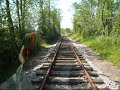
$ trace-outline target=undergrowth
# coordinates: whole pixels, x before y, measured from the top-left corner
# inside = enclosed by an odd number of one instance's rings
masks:
[[[71,37],[76,40],[80,42],[85,44],[90,47],[102,56],[104,59],[113,63],[113,65],[120,67],[120,37],[109,37],[111,36],[107,37],[100,36],[98,37],[86,37],[84,38],[80,36],[76,35],[72,35]]]

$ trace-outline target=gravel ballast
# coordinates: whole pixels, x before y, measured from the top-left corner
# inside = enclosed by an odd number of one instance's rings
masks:
[[[79,51],[90,65],[94,70],[96,70],[101,79],[103,80],[106,85],[106,87],[112,90],[120,90],[120,68],[118,68],[112,65],[111,63],[104,60],[102,59],[100,55],[96,53],[91,49],[85,45],[83,44],[81,44],[75,41],[73,41],[74,45],[76,46]]]
[[[85,45],[81,44],[77,42],[73,41],[73,44],[77,47],[79,51],[83,56],[86,60],[91,66],[95,71],[97,71],[98,74],[103,81],[104,81],[105,85],[101,86],[99,87],[101,87],[105,88],[103,87],[110,88],[112,90],[119,90],[120,88],[120,69],[115,67],[109,62],[105,61],[96,53]],[[20,87],[23,90],[33,90],[34,88],[32,84],[31,83],[31,79],[35,77],[36,75],[36,73],[37,69],[41,68],[43,64],[43,62],[47,60],[47,58],[50,54],[54,48],[55,47],[55,43],[54,45],[51,45],[47,46],[45,50],[40,53],[39,53],[34,57],[33,57],[31,61],[25,64],[23,68],[23,72],[21,77],[20,82],[18,86],[16,86],[16,83],[10,83],[16,80],[10,79],[8,80],[0,86],[0,89],[4,89],[11,90],[13,89],[20,90]],[[62,87],[65,88],[73,88],[70,86],[65,86],[63,85]],[[15,75],[12,76],[16,77]],[[57,87],[59,88],[59,86]],[[61,89],[61,85],[60,87]],[[74,87],[76,87],[75,85]]]

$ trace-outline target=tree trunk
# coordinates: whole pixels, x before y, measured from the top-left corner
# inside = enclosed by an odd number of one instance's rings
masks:
[[[2,16],[4,13],[4,11],[2,7],[1,2],[0,3],[1,13],[2,15],[0,15],[0,24],[1,22],[0,27],[3,28],[4,22],[2,19],[4,18]]]
[[[20,6],[21,18],[21,27],[22,33],[21,31],[22,35],[21,34],[22,40],[25,35],[25,10],[26,0],[22,1],[24,0],[20,0]]]
[[[110,10],[110,19],[108,19],[108,36],[111,34],[113,26],[113,22],[112,24],[113,21],[112,19],[113,15],[112,11],[113,13],[112,9],[113,5],[112,7],[112,2],[111,0],[110,7],[111,5]]]
[[[15,39],[15,35],[13,22],[11,17],[9,4],[9,0],[6,0],[6,6],[7,18],[9,19],[7,19],[9,31],[10,31],[11,38],[14,43]]]
[[[11,38],[11,42],[12,46],[11,48],[13,48],[17,55],[18,51],[17,52],[18,47],[15,39],[15,35],[13,22],[11,17],[9,4],[9,0],[6,0],[6,6],[7,18],[8,26]],[[11,55],[15,53],[11,51]]]
[[[105,1],[103,1],[102,4],[102,14],[101,18],[103,26],[103,31],[104,29],[103,34],[103,35],[107,35],[105,34],[106,32],[105,28],[106,26],[104,19],[104,13]]]
[[[49,1],[49,31],[50,29],[50,0]]]
[[[19,2],[20,1],[16,0],[16,4],[17,10],[18,20],[19,26],[18,26],[20,37],[21,40],[22,38],[22,33],[21,26],[21,22],[19,9],[20,4],[19,6]]]
[[[25,14],[26,10],[26,0],[24,0],[23,4],[23,8],[22,19],[22,24],[23,36],[25,36],[25,16],[26,12]]]

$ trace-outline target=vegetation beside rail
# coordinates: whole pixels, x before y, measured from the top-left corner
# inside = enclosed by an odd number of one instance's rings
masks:
[[[88,37],[84,38],[76,35],[75,35],[71,36],[71,37],[81,43],[83,43],[88,46],[90,47],[102,56],[104,59],[113,63],[113,65],[120,67],[120,37]]]

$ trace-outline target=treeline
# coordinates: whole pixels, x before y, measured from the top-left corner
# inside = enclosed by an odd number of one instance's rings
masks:
[[[0,75],[0,79],[4,77],[7,78],[6,73],[8,69],[10,75],[10,68],[12,67],[14,68],[18,66],[18,55],[23,44],[24,44],[24,40],[25,34],[29,33],[30,32],[35,32],[35,45],[38,46],[43,42],[45,42],[50,43],[56,39],[60,36],[60,22],[61,18],[60,16],[60,12],[56,7],[55,9],[56,1],[52,0],[0,0]]]
[[[120,23],[119,25],[120,19],[120,0],[83,0],[78,4],[79,3],[74,3],[75,12],[73,20],[74,28],[74,33],[79,33],[79,35],[86,36],[94,36],[99,35],[108,36],[112,35],[116,36],[120,35]]]
[[[72,34],[72,38],[73,38],[80,42],[85,44],[90,47],[103,57],[104,59],[109,61],[113,63],[115,65],[120,67],[120,47],[120,0],[83,0],[79,3],[75,3],[73,4],[75,11],[75,13],[73,19],[73,25],[74,25]],[[74,36],[73,34],[74,32]]]

